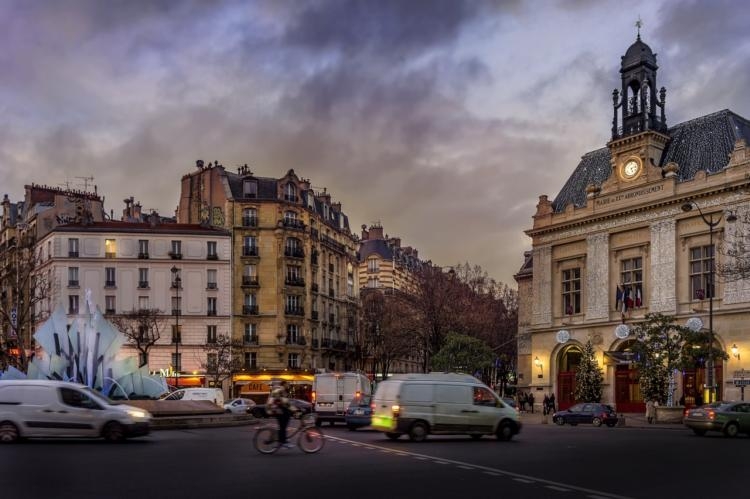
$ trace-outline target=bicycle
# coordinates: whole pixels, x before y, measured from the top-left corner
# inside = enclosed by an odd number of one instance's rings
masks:
[[[323,448],[325,441],[325,437],[321,429],[315,426],[315,415],[311,413],[296,418],[301,422],[298,426],[287,428],[292,431],[287,436],[287,443],[297,436],[297,445],[304,453],[315,453],[319,451]],[[269,423],[257,429],[254,438],[254,444],[258,452],[265,454],[271,454],[277,451],[281,446],[278,437],[278,425],[274,423]]]

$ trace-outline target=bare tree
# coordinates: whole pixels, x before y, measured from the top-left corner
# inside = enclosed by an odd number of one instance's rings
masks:
[[[159,340],[168,320],[161,310],[157,309],[133,309],[132,311],[116,315],[108,315],[107,319],[115,325],[127,338],[127,343],[136,349],[139,354],[139,368],[148,364],[148,359],[149,351]]]
[[[7,336],[0,336],[0,369],[11,365],[25,372],[29,362],[28,352],[33,348],[32,335],[36,324],[44,320],[49,316],[52,285],[50,272],[43,271],[44,262],[39,251],[35,247],[35,240],[30,232],[20,234],[6,243],[0,251],[0,331],[7,331]]]
[[[238,340],[232,340],[228,335],[218,335],[215,341],[204,344],[202,348],[206,355],[205,360],[201,361],[201,367],[205,369],[207,378],[212,385],[218,387],[222,387],[224,382],[232,377],[234,373],[239,371],[242,367],[242,362],[241,355],[243,348],[243,342]]]

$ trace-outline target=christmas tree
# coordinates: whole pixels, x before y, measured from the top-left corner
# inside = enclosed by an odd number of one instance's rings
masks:
[[[580,363],[576,372],[575,379],[575,399],[580,402],[600,402],[602,397],[603,374],[595,358],[594,348],[590,338],[586,343],[584,347]]]

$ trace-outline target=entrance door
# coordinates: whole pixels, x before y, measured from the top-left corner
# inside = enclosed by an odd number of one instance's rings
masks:
[[[698,403],[708,403],[708,394],[705,388],[705,368],[695,368],[693,369],[685,369],[683,373],[682,383],[683,389],[684,402],[687,407],[698,405]],[[723,400],[723,367],[720,363],[714,366],[716,388],[715,401]]]
[[[564,410],[574,405],[575,401],[574,395],[575,391],[575,372],[560,372],[558,375],[558,389],[557,404],[559,410]]]
[[[638,379],[638,369],[627,364],[619,364],[616,366],[615,379],[615,394],[616,410],[621,413],[625,412],[630,413],[637,413],[645,411],[645,403],[641,395],[640,386]]]

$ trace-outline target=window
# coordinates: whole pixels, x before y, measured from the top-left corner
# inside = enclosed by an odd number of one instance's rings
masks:
[[[257,227],[257,208],[244,208],[243,211],[242,221],[242,225],[246,227]]]
[[[177,240],[172,240],[171,243],[171,251],[169,254],[170,257],[174,259],[181,259],[182,257],[181,246],[181,241]]]
[[[347,265],[347,293],[349,297],[354,297],[354,280],[353,265],[349,262]]]
[[[174,325],[171,325],[171,339],[172,343],[181,343],[181,326],[172,324]]]
[[[217,372],[218,368],[218,354],[216,353],[208,353],[207,356],[207,371],[213,373]]]
[[[149,308],[149,300],[148,296],[139,296],[138,299],[138,305],[140,310],[148,310]]]
[[[243,343],[247,345],[255,344],[256,345],[258,344],[257,329],[257,325],[253,323],[245,323],[244,328]]]
[[[373,273],[377,273],[379,270],[379,259],[375,258],[369,258],[367,261],[367,271]]]
[[[253,369],[257,368],[257,352],[244,352],[244,365],[246,369]]]
[[[257,181],[247,179],[243,181],[243,196],[247,198],[256,198],[258,190]]]
[[[243,313],[246,315],[254,315],[258,314],[258,310],[256,298],[256,294],[249,293],[244,295]]]
[[[146,259],[149,258],[149,241],[147,240],[139,240],[138,243],[139,247],[138,258],[142,259]]]
[[[171,359],[172,367],[174,371],[179,372],[181,369],[181,355],[183,354],[177,353],[172,353],[171,355]]]
[[[257,238],[254,236],[244,236],[243,241],[243,256],[258,256],[257,242]]]
[[[298,258],[304,257],[304,253],[302,248],[302,244],[300,240],[296,238],[287,238],[285,244],[285,256],[300,257]]]
[[[111,267],[107,267],[106,269],[105,267],[105,287],[115,287],[116,285],[115,272],[115,268]]]
[[[243,266],[243,277],[242,284],[247,286],[256,285],[258,284],[257,270],[257,266],[254,264],[248,264]]]
[[[293,224],[298,221],[298,215],[296,212],[292,211],[286,211],[284,214],[284,221],[288,223]]]
[[[208,241],[207,244],[207,259],[212,260],[216,260],[218,259],[217,248],[217,242],[215,241]]]
[[[208,297],[207,300],[207,315],[212,316],[216,316],[217,314],[217,298],[215,297]]]
[[[116,241],[113,239],[105,239],[105,258],[115,258],[116,254]]]
[[[68,313],[71,314],[78,314],[79,308],[79,296],[77,295],[69,295],[69,306]]]
[[[207,343],[210,344],[215,344],[217,341],[217,326],[215,325],[207,325]]]
[[[491,391],[485,388],[481,387],[473,387],[473,404],[476,405],[488,406],[492,407],[496,406],[497,401],[495,397]]]
[[[286,295],[286,307],[288,311],[295,311],[301,308],[301,300],[299,295]]]
[[[181,297],[172,296],[171,300],[172,304],[172,315],[177,316],[181,315]]]
[[[68,388],[60,388],[59,390],[63,403],[68,406],[86,409],[100,410],[103,408],[99,404],[88,395],[79,390]]]
[[[116,310],[115,305],[115,296],[110,295],[106,295],[108,296],[105,296],[105,313],[110,314],[114,314]]]
[[[72,258],[76,258],[79,257],[79,240],[76,238],[72,238],[68,239],[68,251],[69,255],[68,256]]]
[[[714,269],[714,247],[709,245],[690,248],[690,291],[692,300],[701,300],[714,297],[715,295],[714,283],[712,278]]]
[[[621,261],[620,281],[616,293],[616,305],[620,311],[624,312],[633,308],[641,307],[643,303],[643,281],[642,258],[638,257],[636,258],[628,259]]]
[[[285,194],[284,199],[287,201],[296,202],[296,196],[297,190],[296,185],[290,182],[286,184],[285,189]]]
[[[299,368],[300,366],[299,354],[297,353],[292,353],[288,354],[288,367],[291,368]]]
[[[68,286],[71,287],[78,287],[79,285],[79,280],[78,276],[79,274],[78,270],[79,271],[78,267],[69,267],[68,270]]]
[[[581,314],[581,268],[563,269],[562,276],[562,297],[563,311],[565,315]]]
[[[289,284],[299,284],[302,282],[301,271],[301,267],[296,265],[286,265],[286,282]]]
[[[298,324],[287,324],[287,331],[286,344],[299,344],[300,337],[299,328]]]
[[[367,287],[370,288],[378,288],[379,286],[379,281],[378,277],[369,277],[368,280]]]
[[[149,286],[149,281],[148,268],[139,268],[138,270],[139,276],[138,288],[148,288]]]
[[[217,283],[217,271],[214,269],[207,269],[207,289],[216,289],[218,288]]]

